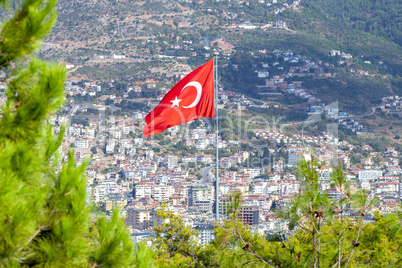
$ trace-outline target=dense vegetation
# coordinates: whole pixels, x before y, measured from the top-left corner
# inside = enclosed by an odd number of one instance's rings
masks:
[[[305,6],[312,6],[316,9],[321,10],[333,17],[340,23],[350,24],[354,28],[374,35],[383,37],[388,40],[395,42],[400,46],[402,45],[402,37],[401,16],[402,4],[400,1],[384,0],[371,1],[357,0],[335,1],[327,0],[307,0]]]
[[[324,101],[328,104],[335,101],[340,101],[343,109],[352,112],[368,112],[373,104],[377,104],[381,103],[381,98],[392,94],[384,81],[373,78],[360,79],[346,74],[339,74],[336,78],[320,79],[315,80],[311,79],[306,80],[302,83],[303,87],[308,88],[313,94],[317,94]]]
[[[42,38],[51,30],[56,18],[54,8],[57,1],[28,0],[24,2],[14,16],[2,25],[0,36],[0,69],[5,71],[10,75],[5,78],[7,102],[2,106],[0,125],[0,237],[0,267],[89,267],[108,266],[120,267],[129,265],[133,259],[133,246],[118,211],[114,212],[109,222],[100,215],[95,223],[90,220],[90,207],[86,205],[86,180],[85,175],[86,163],[76,166],[74,159],[74,152],[69,151],[69,161],[62,161],[59,149],[62,142],[65,128],[62,128],[59,135],[55,136],[49,118],[50,113],[54,113],[64,104],[64,85],[66,74],[65,67],[36,59],[32,55],[40,46]],[[0,1],[3,7],[7,5],[7,1]]]

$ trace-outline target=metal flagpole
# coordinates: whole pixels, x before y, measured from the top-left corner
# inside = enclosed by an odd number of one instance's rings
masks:
[[[218,75],[218,64],[217,60],[218,56],[218,52],[214,52],[215,76],[214,82],[215,90],[215,104],[216,108],[215,109],[216,129],[216,166],[215,171],[216,169],[215,192],[215,203],[216,215],[215,213],[216,218],[216,222],[219,222],[219,176],[218,178],[219,172],[219,152],[218,148],[219,148],[218,127]]]

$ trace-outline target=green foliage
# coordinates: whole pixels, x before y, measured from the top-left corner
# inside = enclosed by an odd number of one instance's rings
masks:
[[[266,239],[258,234],[252,234],[251,229],[240,221],[238,217],[239,211],[242,205],[242,199],[241,194],[234,194],[229,196],[228,215],[228,219],[219,224],[214,230],[215,238],[211,245],[216,248],[214,254],[215,254],[214,259],[217,263],[219,267],[240,267],[248,265],[248,267],[255,267],[268,266],[272,261],[274,246],[273,248]]]
[[[156,263],[163,267],[179,263],[183,265],[193,265],[200,247],[196,241],[196,236],[198,233],[193,229],[185,226],[183,220],[179,215],[175,215],[173,212],[169,211],[167,205],[163,203],[160,210],[156,211],[158,216],[162,222],[162,224],[155,226],[154,229],[156,234],[156,238],[153,242],[153,245],[156,249]]]
[[[398,26],[400,15],[398,12],[402,9],[402,5],[399,1],[383,0],[375,1],[353,0],[349,0],[341,2],[327,0],[321,1],[310,0],[305,3],[312,6],[317,9],[321,9],[341,23],[346,23],[357,29],[379,36],[383,37],[396,43],[402,46],[402,31],[399,24]]]
[[[127,104],[127,109],[134,110],[142,110],[147,106],[144,104],[139,102],[129,101]]]
[[[41,43],[41,39],[45,37],[49,33],[55,22],[56,18],[56,14],[54,10],[57,0],[51,0],[47,1],[41,0],[33,0],[31,1],[24,1],[20,10],[16,12],[13,18],[6,22],[2,28],[0,46],[0,66],[7,67],[12,62],[30,54],[39,48]],[[0,2],[6,2],[6,0]]]
[[[157,212],[163,223],[155,227],[157,237],[153,242],[157,256],[155,262],[162,267],[191,267],[195,265],[198,267],[241,267],[247,264],[250,267],[261,267],[261,265],[267,265],[271,262],[270,257],[274,255],[269,243],[266,239],[257,234],[253,235],[249,227],[242,224],[237,217],[238,211],[241,205],[241,195],[230,196],[231,202],[229,215],[229,219],[217,225],[214,231],[215,237],[211,244],[202,247],[195,242],[198,233],[194,230],[185,226],[181,217],[167,210],[167,206],[162,204],[162,209]]]
[[[96,266],[117,267],[123,267],[131,263],[133,256],[133,245],[130,236],[126,230],[123,219],[119,219],[119,211],[115,210],[112,215],[109,222],[105,217],[99,218],[96,223],[96,229],[93,230],[90,235],[91,239],[91,250],[89,258],[91,263]]]
[[[152,268],[157,267],[154,263],[155,254],[151,247],[148,246],[145,241],[140,241],[142,242],[138,243],[135,251],[135,261],[134,268]]]
[[[52,195],[48,198],[46,207],[47,217],[39,227],[37,235],[30,246],[36,254],[27,259],[27,263],[54,266],[61,266],[66,265],[71,266],[82,265],[85,261],[85,250],[87,242],[83,236],[89,219],[89,215],[85,197],[86,179],[83,174],[86,168],[86,164],[79,166],[77,169],[73,160],[71,160],[65,165],[63,165],[62,169],[52,188]],[[73,152],[70,152],[70,160],[74,157]]]
[[[317,191],[314,185],[316,180],[316,168],[320,166],[313,161],[303,160],[300,164],[300,173],[304,179],[303,186],[304,190],[298,196],[290,209],[285,212],[284,216],[290,220],[291,225],[297,226],[296,233],[282,243],[284,250],[282,260],[291,259],[296,261],[290,267],[308,266],[321,267],[382,267],[393,264],[394,260],[400,261],[399,238],[401,234],[401,218],[399,213],[382,216],[376,211],[375,215],[376,223],[363,223],[363,219],[371,208],[377,204],[377,199],[372,199],[362,190],[351,196],[347,190],[347,183],[340,168],[335,169],[331,176],[337,188],[343,193],[345,188],[345,195],[342,194],[340,200],[328,200],[326,195]],[[347,217],[342,217],[344,207],[353,207],[360,216],[356,222]],[[341,217],[338,219],[333,217],[333,211],[335,207],[340,208]],[[326,202],[319,201],[326,200]]]
[[[318,93],[320,97],[324,102],[329,103],[340,100],[343,107],[349,111],[355,112],[358,111],[362,112],[369,109],[372,104],[379,104],[382,97],[390,95],[386,88],[386,84],[381,80],[376,78],[362,79],[344,74],[340,74],[335,78],[316,80],[310,79],[303,82],[302,85],[307,88]],[[343,98],[348,94],[349,98]]]
[[[71,124],[79,124],[85,126],[89,126],[89,122],[88,118],[84,118],[76,116],[74,117],[72,117],[70,121],[71,121]]]
[[[289,227],[291,228],[298,227],[302,229],[307,241],[311,241],[310,245],[313,247],[313,257],[309,254],[302,256],[302,261],[306,265],[315,267],[319,265],[322,252],[321,251],[321,242],[320,237],[322,234],[322,227],[326,219],[330,219],[332,216],[332,210],[330,204],[330,200],[327,195],[320,193],[320,184],[317,171],[316,171],[320,166],[316,160],[312,159],[311,161],[303,160],[299,163],[298,170],[300,176],[303,184],[303,191],[292,201],[291,208],[284,213],[290,222]]]
[[[74,151],[69,151],[69,161],[63,163],[59,150],[63,139],[65,128],[61,128],[60,134],[55,137],[50,122],[49,113],[55,113],[64,103],[64,85],[66,74],[65,68],[56,64],[51,64],[30,57],[34,50],[39,48],[42,39],[50,30],[56,17],[54,12],[55,0],[26,0],[16,12],[14,17],[4,24],[1,30],[0,47],[0,69],[6,68],[10,75],[5,81],[7,102],[2,106],[0,125],[0,205],[0,265],[7,267],[31,266],[46,267],[80,267],[106,265],[121,267],[129,265],[132,261],[133,246],[121,218],[120,220],[116,211],[108,225],[105,219],[100,219],[96,225],[90,227],[90,212],[87,206],[85,169],[87,162],[77,166],[74,160]]]

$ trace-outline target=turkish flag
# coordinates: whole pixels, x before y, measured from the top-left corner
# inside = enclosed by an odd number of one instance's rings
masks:
[[[162,100],[145,118],[146,125],[143,130],[143,138],[160,133],[167,129],[187,122],[192,120],[196,120],[202,117],[214,117],[214,108],[213,59],[196,69],[176,84],[166,95]]]

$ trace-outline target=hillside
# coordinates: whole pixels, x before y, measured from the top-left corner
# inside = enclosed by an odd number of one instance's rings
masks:
[[[332,19],[340,24],[345,24],[352,28],[366,32],[376,36],[382,37],[390,41],[394,42],[400,46],[402,45],[402,38],[401,15],[402,3],[399,1],[386,0],[374,1],[354,0],[344,1],[332,1],[326,0],[322,1],[312,0],[307,0],[305,4],[313,6],[315,10],[320,10],[320,13],[329,15]]]
[[[128,85],[151,78],[156,80],[162,87],[169,87],[179,76],[210,58],[212,48],[220,51],[222,56],[220,60],[221,84],[227,88],[248,93],[260,99],[260,87],[266,84],[265,79],[259,79],[255,73],[261,70],[260,62],[275,62],[274,50],[291,50],[294,55],[309,61],[327,63],[334,67],[322,67],[325,72],[331,73],[331,77],[320,83],[315,83],[314,76],[291,80],[299,80],[325,102],[339,100],[345,109],[358,113],[364,113],[380,102],[382,97],[392,94],[402,95],[400,84],[402,51],[401,44],[400,3],[387,0],[356,1],[346,0],[341,2],[308,0],[300,1],[214,1],[210,0],[184,1],[165,0],[161,1],[103,0],[96,1],[60,0],[58,5],[59,19],[41,54],[44,58],[71,63],[76,65],[69,77],[74,81],[87,80],[106,81],[112,79],[122,81]],[[276,75],[287,74],[291,68],[301,66],[283,60],[277,67],[269,66],[269,79]],[[330,50],[336,50],[352,56],[341,65],[337,64],[342,57],[329,57]],[[125,55],[125,59],[105,59],[112,54]],[[352,70],[360,70],[367,75],[348,74]],[[177,69],[177,63],[181,63],[183,67]],[[273,101],[285,102],[279,98]],[[185,57],[180,59],[172,57]]]

